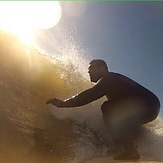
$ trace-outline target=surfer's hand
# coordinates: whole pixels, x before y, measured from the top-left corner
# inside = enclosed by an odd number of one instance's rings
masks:
[[[56,106],[57,107],[62,107],[63,101],[56,98],[54,98],[49,100],[45,103],[47,104],[51,104],[50,103]]]

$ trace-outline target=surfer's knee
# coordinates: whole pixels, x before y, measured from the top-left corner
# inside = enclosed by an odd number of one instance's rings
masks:
[[[158,116],[160,111],[160,102],[158,98],[155,102],[154,107],[155,112],[154,113],[153,117],[155,120]]]
[[[156,114],[158,117],[158,115],[160,111],[160,102],[158,98],[156,97],[154,101],[154,107],[156,110]]]
[[[145,106],[146,110],[144,117],[144,121],[143,119],[144,124],[150,122],[154,120],[158,117],[160,110],[160,103],[159,99],[155,96],[153,96],[149,98],[146,103],[146,108]]]
[[[160,111],[160,102],[158,98],[155,98],[155,100],[151,100],[152,102],[151,106],[150,104],[151,108],[151,113],[150,114],[152,118],[151,117],[151,121],[155,120],[158,116]]]

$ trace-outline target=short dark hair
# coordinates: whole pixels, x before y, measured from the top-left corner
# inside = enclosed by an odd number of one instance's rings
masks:
[[[108,67],[105,61],[101,59],[95,59],[91,61],[90,64],[91,66],[91,64],[95,64],[100,67],[102,66],[106,68],[108,71]]]

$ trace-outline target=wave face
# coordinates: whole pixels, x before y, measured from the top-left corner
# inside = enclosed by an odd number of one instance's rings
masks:
[[[102,116],[100,109],[100,105],[106,99],[101,99],[88,105],[79,108],[63,109],[58,109],[53,106],[46,106],[45,103],[49,98],[56,97],[64,99],[81,91],[91,86],[91,84],[76,71],[72,72],[73,65],[67,65],[55,59],[50,59],[44,56],[32,49],[28,49],[12,36],[0,32],[1,39],[0,40],[0,132],[0,162],[11,163],[17,163],[21,162],[28,163],[49,163],[54,162],[63,163],[67,162],[75,163],[87,160],[96,157],[106,157],[108,149],[112,148],[112,142],[109,134],[103,123]],[[143,159],[149,158],[157,160],[163,161],[163,157],[161,154],[163,147],[163,126],[162,119],[158,118],[157,120],[143,128],[141,134],[136,143],[138,144],[138,149]]]

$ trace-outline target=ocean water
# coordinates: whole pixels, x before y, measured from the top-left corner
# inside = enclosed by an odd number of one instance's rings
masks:
[[[104,98],[85,106],[77,108],[62,109],[58,109],[51,105],[45,105],[46,100],[53,97],[57,97],[63,99],[67,98],[87,88],[91,87],[91,84],[77,71],[71,71],[76,70],[73,66],[73,64],[67,64],[57,59],[46,56],[44,56],[35,50],[27,48],[19,43],[14,37],[1,33],[0,46],[0,132],[0,162],[5,163],[17,163],[21,162],[28,163],[55,163],[73,163],[84,162],[97,157],[108,158],[108,151],[112,148],[113,144],[110,136],[103,122],[100,106],[105,99]],[[135,142],[138,146],[138,151],[140,152],[141,158],[144,162],[149,159],[156,161],[163,161],[163,157],[162,153],[163,147],[163,124],[162,119],[160,116],[158,119],[142,128],[140,136]],[[82,66],[88,62],[82,60]]]

